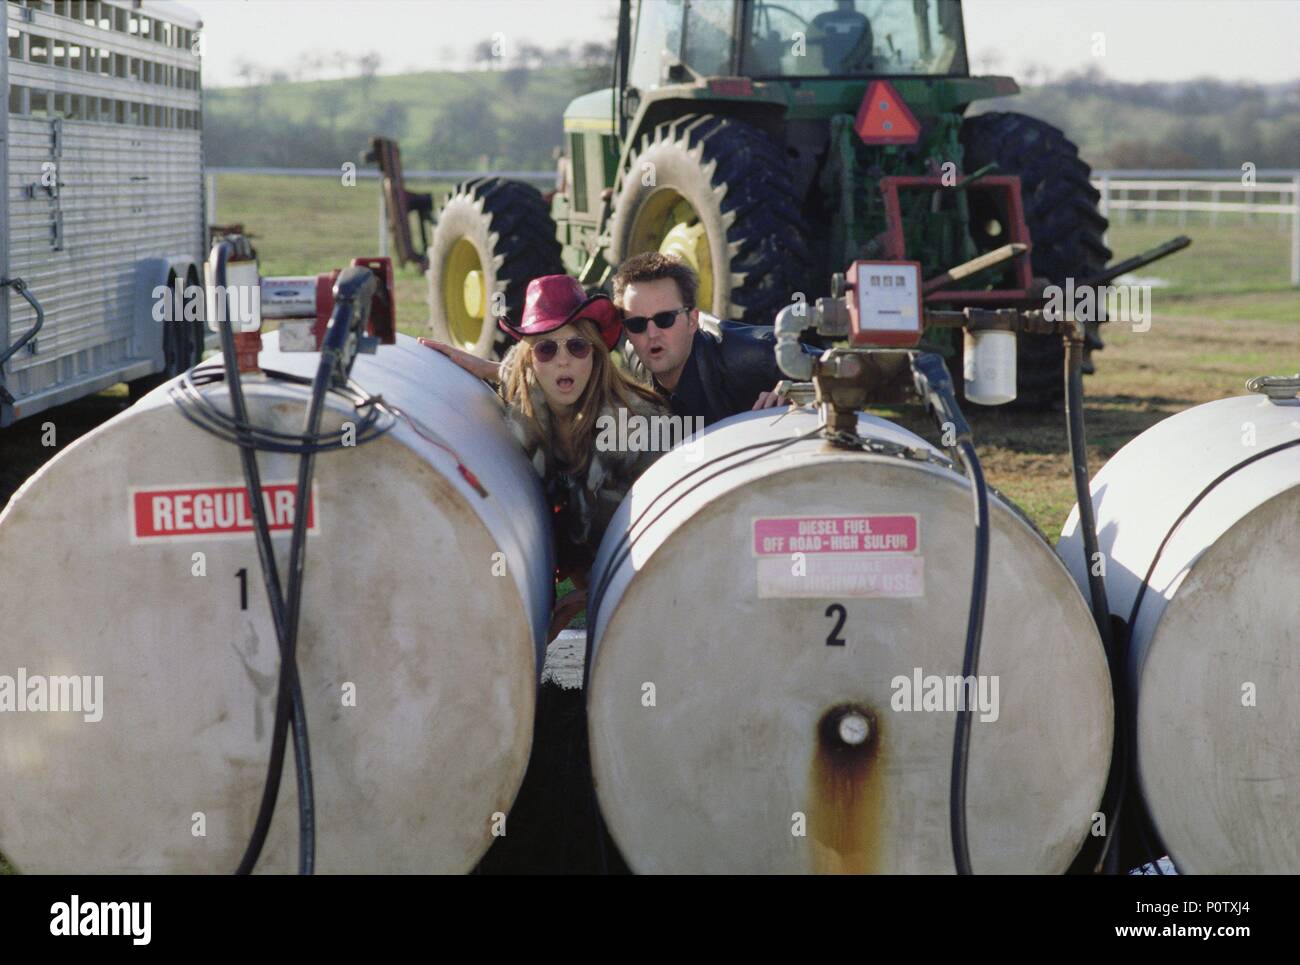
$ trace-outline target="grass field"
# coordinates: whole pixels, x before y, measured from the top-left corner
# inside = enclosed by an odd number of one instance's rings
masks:
[[[1108,240],[1118,260],[1181,233],[1193,237],[1192,247],[1142,271],[1140,282],[1152,284],[1153,321],[1150,330],[1139,334],[1122,325],[1105,331],[1107,348],[1096,356],[1098,373],[1086,380],[1090,470],[1094,472],[1129,439],[1166,416],[1202,402],[1241,393],[1245,379],[1256,374],[1300,371],[1300,290],[1289,287],[1289,235],[1272,221],[1209,224],[1194,217],[1185,227],[1173,219],[1112,226]],[[377,249],[378,184],[371,180],[347,188],[331,179],[222,175],[218,180],[217,221],[243,222],[255,237],[264,274],[314,273]],[[1062,417],[972,407],[970,415],[990,482],[1019,503],[1049,536],[1054,539],[1074,502]],[[409,334],[422,334],[427,313],[425,280],[409,267],[396,272],[399,326]],[[916,408],[886,413],[929,438],[931,426]],[[419,190],[447,191],[449,185],[412,185]]]

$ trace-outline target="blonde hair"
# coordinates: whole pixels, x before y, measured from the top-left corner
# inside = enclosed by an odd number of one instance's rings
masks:
[[[592,346],[592,370],[586,386],[574,405],[572,441],[573,452],[566,455],[578,457],[572,469],[586,471],[597,430],[596,421],[605,407],[634,408],[638,400],[663,407],[666,403],[658,394],[635,381],[616,365],[594,322],[581,317],[571,324]],[[530,346],[550,336],[528,336],[511,348],[501,363],[500,375],[503,398],[527,419],[539,437],[544,437],[533,402],[531,389],[538,384]],[[552,453],[557,453],[557,440],[553,437],[546,441]]]

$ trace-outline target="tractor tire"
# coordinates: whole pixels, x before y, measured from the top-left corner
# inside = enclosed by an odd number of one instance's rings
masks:
[[[1035,118],[1015,113],[999,112],[965,118],[960,133],[966,172],[995,161],[999,174],[1019,175],[1025,218],[1032,244],[1031,259],[1033,274],[1062,286],[1070,276],[1078,283],[1102,270],[1112,255],[1102,239],[1109,223],[1098,211],[1099,193],[1090,183],[1091,168],[1079,158],[1077,147],[1059,129]],[[1017,352],[1017,408],[1042,411],[1058,408],[1063,400],[1064,346],[1058,336],[1019,334]],[[1103,348],[1095,323],[1089,323],[1083,371],[1092,373],[1091,350]]]
[[[541,193],[528,184],[497,177],[482,177],[461,183],[448,197],[438,215],[429,246],[428,270],[431,323],[434,337],[488,358],[510,343],[510,337],[499,329],[494,307],[516,323],[521,319],[527,284],[537,276],[565,273],[555,226]]]
[[[165,363],[162,371],[127,383],[129,400],[132,404],[154,389],[198,364],[202,359],[205,344],[206,322],[201,320],[170,319],[164,320],[163,345]],[[198,271],[191,270],[185,280],[183,292],[187,292],[191,286],[200,286]],[[176,280],[175,273],[169,273],[167,283],[168,292],[172,290]]]
[[[789,167],[778,146],[761,130],[744,122],[718,115],[690,114],[660,125],[642,137],[638,149],[616,185],[608,262],[616,267],[629,256],[653,249],[681,254],[685,245],[701,277],[699,308],[723,319],[770,325],[781,308],[791,303],[797,292],[807,293],[813,259],[806,242],[807,232]]]

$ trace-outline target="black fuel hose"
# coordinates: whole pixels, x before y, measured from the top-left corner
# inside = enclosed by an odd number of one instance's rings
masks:
[[[1076,498],[1078,504],[1092,612],[1098,631],[1108,656],[1115,651],[1110,614],[1103,574],[1096,565],[1100,557],[1094,510],[1090,494],[1090,481],[1087,460],[1082,376],[1083,344],[1067,337],[1065,357],[1065,398],[1068,443],[1070,450]]]
[[[299,816],[299,874],[312,874],[315,860],[314,807],[309,743],[304,706],[295,653],[295,639],[282,592],[262,494],[262,486],[254,445],[243,428],[249,425],[228,311],[222,312],[218,324],[233,419],[240,432],[239,452],[251,504],[257,548],[280,650],[281,661],[275,723],[267,777],[253,832],[236,874],[251,874],[267,836],[276,801],[283,764],[287,732],[291,723],[293,729]],[[228,242],[220,242],[213,250],[213,283],[225,291],[227,262],[235,247]],[[307,513],[295,511],[295,542],[298,537],[297,521]],[[297,490],[299,511],[304,504],[304,489]],[[292,546],[291,559],[296,555],[297,547]]]
[[[1106,655],[1111,680],[1114,725],[1111,766],[1101,807],[1102,815],[1109,815],[1104,842],[1093,869],[1117,874],[1119,855],[1115,844],[1119,836],[1119,825],[1128,784],[1129,720],[1124,671],[1124,654],[1114,634],[1105,584],[1104,567],[1099,567],[1100,554],[1087,460],[1082,371],[1083,343],[1067,334],[1064,339],[1064,388],[1067,437],[1070,454],[1092,615]]]
[[[977,676],[987,592],[990,538],[989,527],[988,489],[973,441],[972,432],[959,407],[954,387],[943,360],[933,352],[910,355],[916,390],[928,407],[942,432],[955,434],[954,447],[970,481],[975,518],[973,571],[962,670],[963,679]],[[966,815],[966,795],[970,739],[974,708],[964,705],[957,713],[950,778],[950,829],[956,869],[959,875],[974,874],[970,862]]]
[[[990,540],[987,485],[973,443],[968,439],[958,442],[958,452],[970,482],[975,514],[975,544],[972,583],[962,670],[963,680],[976,677],[982,638],[982,627],[987,595],[989,549]],[[966,704],[958,711],[950,783],[950,823],[957,874],[972,875],[966,824],[966,793],[970,738],[974,709]]]
[[[357,315],[362,325],[376,285],[372,272],[351,268],[341,275],[334,290],[335,307],[321,347],[321,356],[311,387],[303,434],[296,442],[300,456],[297,482],[298,504],[291,539],[287,612],[283,614],[284,636],[281,647],[282,687],[278,695],[268,775],[253,834],[239,869],[241,873],[251,872],[263,846],[275,808],[286,741],[286,702],[290,709],[295,742],[295,760],[297,765],[300,843],[300,874],[311,874],[314,870],[315,844],[315,806],[305,714],[298,677],[296,653],[304,570],[308,513],[302,507],[309,507],[315,454],[337,446],[337,439],[319,434],[325,396],[333,388],[348,387],[345,349]],[[236,421],[241,431],[249,426],[245,417],[237,412]],[[375,438],[389,427],[366,432],[366,440]],[[240,448],[252,455],[252,444]],[[227,378],[231,378],[231,365],[227,362]],[[366,396],[367,403],[378,403]]]

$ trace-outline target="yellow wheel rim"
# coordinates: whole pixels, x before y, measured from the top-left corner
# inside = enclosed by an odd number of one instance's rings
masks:
[[[443,305],[451,339],[462,347],[469,348],[476,346],[481,335],[487,300],[486,283],[478,251],[469,240],[462,238],[454,244],[444,263],[442,291]]]
[[[692,205],[674,189],[664,188],[652,193],[635,216],[629,239],[628,255],[651,251],[656,251],[677,256],[692,266],[699,278],[698,306],[708,311],[713,311],[713,272],[709,239],[705,229]]]

